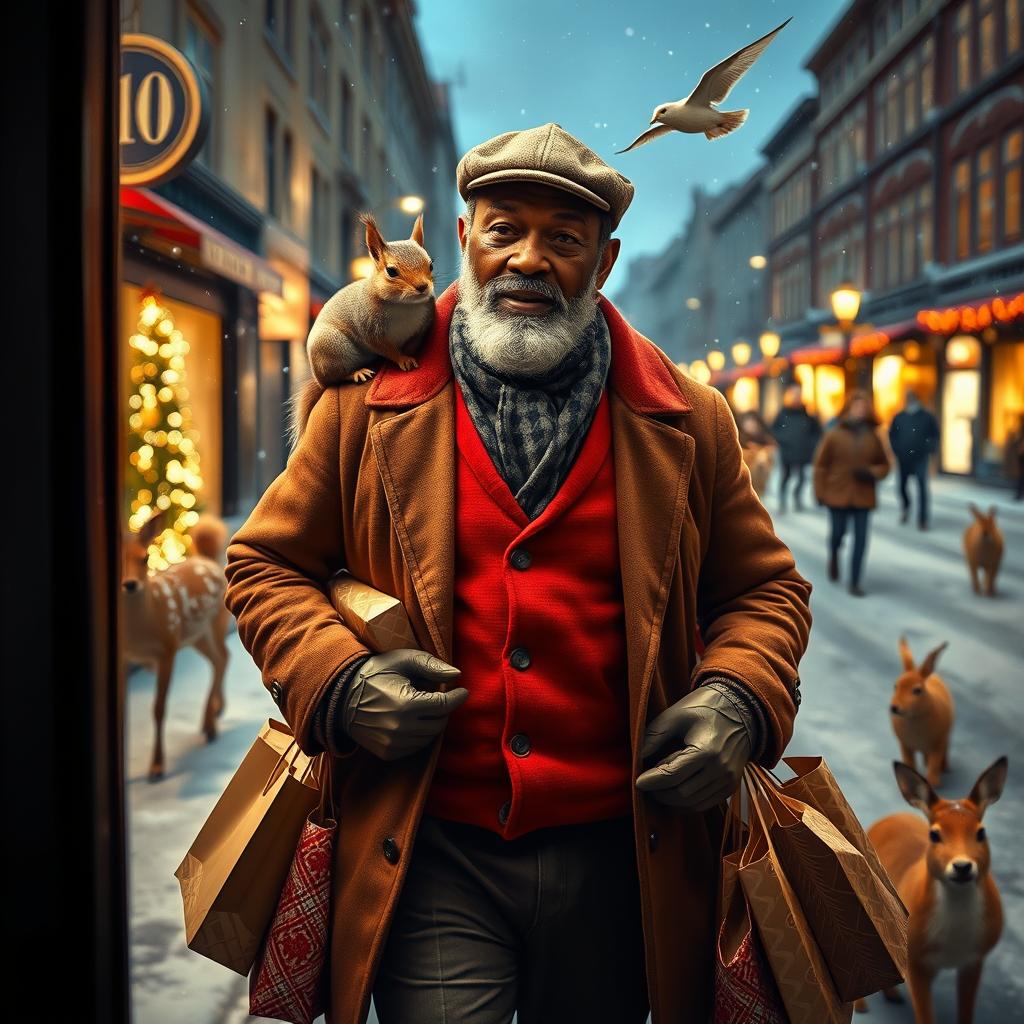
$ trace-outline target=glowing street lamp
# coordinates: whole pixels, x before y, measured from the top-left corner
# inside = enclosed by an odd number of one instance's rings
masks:
[[[779,334],[773,331],[765,331],[760,335],[759,342],[759,346],[763,356],[767,359],[773,359],[778,353],[781,341]]]
[[[709,383],[711,376],[711,371],[707,363],[702,360],[696,360],[689,365],[689,372],[691,377],[700,383],[705,384]]]
[[[716,372],[721,370],[725,367],[726,358],[725,354],[719,350],[712,349],[707,354],[707,364],[711,370]]]
[[[738,341],[732,345],[731,351],[734,362],[739,367],[743,367],[749,362],[752,352],[751,346],[746,341]]]
[[[841,328],[845,331],[851,331],[858,314],[861,302],[862,295],[855,285],[847,281],[839,285],[830,295],[830,300],[833,312]]]
[[[424,209],[425,203],[424,198],[414,195],[407,195],[402,197],[398,200],[398,204],[403,213],[411,215],[419,214]]]
[[[843,334],[843,358],[845,363],[850,359],[853,327],[860,307],[862,294],[853,283],[847,279],[830,294],[830,301],[834,315]]]

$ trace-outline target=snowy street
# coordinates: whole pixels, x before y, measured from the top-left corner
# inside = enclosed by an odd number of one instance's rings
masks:
[[[1002,753],[1010,756],[1009,778],[1003,797],[985,815],[995,877],[1002,895],[1005,923],[1003,937],[984,967],[975,1024],[1024,1021],[1024,874],[1018,852],[1024,844],[1024,545],[1024,504],[1011,502],[1009,493],[945,479],[932,480],[932,530],[900,525],[892,477],[881,485],[880,508],[874,513],[863,582],[867,598],[850,597],[844,584],[829,583],[826,573],[827,518],[805,493],[805,512],[776,515],[776,479],[765,500],[802,573],[814,583],[812,643],[801,667],[803,701],[788,754],[823,754],[865,826],[886,814],[907,810],[896,786],[891,763],[899,754],[887,713],[893,683],[902,670],[896,641],[905,632],[916,660],[943,641],[950,643],[937,665],[957,704],[948,772],[939,791],[945,796],[966,796],[977,775]],[[247,1019],[247,980],[185,948],[180,888],[173,873],[265,718],[281,716],[233,633],[220,737],[213,745],[203,742],[198,728],[211,673],[207,662],[191,649],[180,653],[169,697],[165,734],[168,775],[156,785],[146,781],[152,737],[153,674],[138,670],[128,678],[127,766],[133,1014],[136,1024],[177,1024],[183,1017],[198,1024],[236,1024]],[[994,600],[973,595],[961,551],[961,533],[969,521],[966,505],[971,499],[984,508],[995,503],[1007,546]],[[913,1024],[909,1004],[891,1006],[875,995],[862,1022]],[[947,971],[935,988],[941,1024],[954,1021],[954,976]],[[841,561],[846,580],[849,539]]]

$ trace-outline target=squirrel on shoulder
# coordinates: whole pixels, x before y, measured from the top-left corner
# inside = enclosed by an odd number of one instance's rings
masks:
[[[377,369],[368,365],[377,355],[408,371],[419,364],[409,352],[413,342],[422,341],[432,324],[435,310],[432,260],[423,245],[423,214],[418,215],[409,239],[385,242],[372,215],[364,212],[359,219],[365,227],[365,244],[374,264],[373,274],[341,288],[326,302],[316,318],[305,343],[311,375],[293,402],[290,434],[292,451],[303,433],[311,411],[327,387],[347,382],[362,383],[372,378]]]

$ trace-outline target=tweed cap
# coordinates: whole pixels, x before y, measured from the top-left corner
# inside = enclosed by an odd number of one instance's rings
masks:
[[[457,186],[463,199],[467,199],[471,190],[503,181],[531,181],[562,189],[578,196],[611,215],[614,230],[633,198],[634,187],[630,180],[611,167],[594,152],[555,122],[532,128],[500,134],[470,149],[459,162],[456,172]]]

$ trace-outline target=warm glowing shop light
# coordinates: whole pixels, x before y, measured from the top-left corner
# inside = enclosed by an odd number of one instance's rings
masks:
[[[700,383],[706,384],[710,381],[711,375],[711,371],[707,363],[702,360],[696,360],[689,365],[689,372],[691,377]]]
[[[351,262],[350,268],[353,279],[366,278],[373,277],[375,266],[373,259],[368,256],[362,256],[355,259]]]
[[[399,208],[406,214],[415,215],[420,213],[424,209],[425,203],[423,198],[415,195],[407,195],[400,198],[398,201]]]
[[[767,260],[765,256],[760,254],[754,254],[749,259],[749,264],[751,268],[758,270],[764,269],[767,264]]]
[[[726,361],[726,357],[724,353],[719,350],[712,349],[707,354],[707,364],[711,370],[717,372],[724,368]]]

